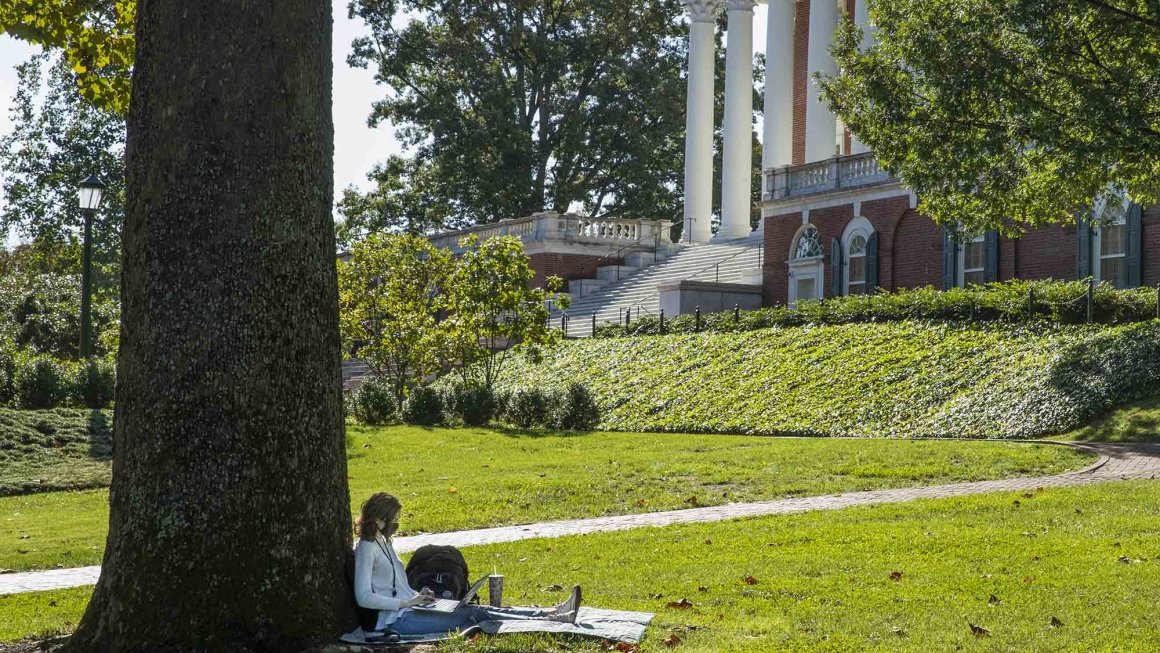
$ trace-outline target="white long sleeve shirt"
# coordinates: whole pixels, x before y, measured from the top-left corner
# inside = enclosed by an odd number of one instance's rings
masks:
[[[380,610],[379,630],[395,622],[403,609],[402,603],[418,595],[407,583],[405,568],[390,541],[379,534],[374,541],[359,540],[355,549],[355,598],[360,607]]]

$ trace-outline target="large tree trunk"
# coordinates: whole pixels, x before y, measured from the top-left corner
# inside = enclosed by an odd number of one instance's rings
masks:
[[[351,535],[343,432],[334,230],[332,221],[331,4],[325,1],[141,0],[137,6],[137,49],[127,140],[127,207],[123,244],[121,348],[119,352],[109,538],[100,583],[69,648],[87,651],[170,650],[289,650],[338,633],[350,611],[342,568]]]

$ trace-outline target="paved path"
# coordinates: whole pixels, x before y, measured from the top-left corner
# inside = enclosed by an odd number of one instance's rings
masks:
[[[396,550],[408,552],[428,543],[450,544],[461,547],[523,540],[689,523],[700,523],[759,516],[839,509],[854,506],[951,497],[991,492],[1020,491],[1042,487],[1076,486],[1108,481],[1155,478],[1160,475],[1160,444],[1117,444],[1096,443],[1075,446],[1099,454],[1099,460],[1085,469],[1054,476],[960,483],[936,486],[855,492],[844,494],[797,498],[629,515],[550,522],[518,526],[491,528],[396,538]],[[94,566],[20,573],[0,574],[0,595],[95,585],[101,568]]]

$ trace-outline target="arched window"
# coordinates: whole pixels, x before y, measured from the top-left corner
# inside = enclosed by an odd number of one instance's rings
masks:
[[[960,260],[958,265],[959,273],[958,286],[965,288],[976,285],[983,285],[986,281],[986,240],[985,235],[968,237],[961,245],[959,251]]]
[[[816,227],[808,224],[800,228],[792,243],[789,263],[789,290],[788,297],[790,306],[795,306],[799,300],[821,299],[822,295],[823,281],[823,260],[824,252],[820,235]]]
[[[811,225],[807,225],[800,233],[793,249],[793,260],[802,260],[823,257],[823,250],[819,233],[816,228]]]
[[[842,277],[835,285],[835,294],[856,295],[871,293],[877,285],[877,244],[873,224],[864,216],[857,216],[847,224],[842,237]]]
[[[1096,207],[1095,220],[1093,268],[1092,272],[1095,279],[1106,282],[1117,288],[1129,288],[1128,280],[1127,259],[1128,250],[1127,215],[1128,204],[1125,198],[1120,198],[1118,202],[1110,202],[1102,196]]]
[[[854,295],[864,294],[866,290],[866,251],[867,239],[865,235],[858,233],[851,238],[847,251],[847,295]]]

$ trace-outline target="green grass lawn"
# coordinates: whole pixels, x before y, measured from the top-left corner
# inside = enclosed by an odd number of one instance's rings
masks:
[[[1062,447],[993,442],[945,442],[878,440],[780,439],[739,436],[662,434],[542,434],[476,429],[348,428],[350,485],[354,507],[376,490],[396,493],[404,503],[403,534],[445,531],[557,519],[646,512],[688,507],[862,490],[1055,473],[1084,466],[1092,459]],[[22,570],[99,564],[106,536],[107,490],[62,492],[0,498],[0,569]]]
[[[737,521],[591,535],[470,548],[465,551],[472,571],[498,569],[507,576],[506,594],[513,603],[552,603],[564,595],[547,587],[582,583],[587,604],[657,613],[641,651],[668,651],[662,640],[674,633],[684,641],[679,650],[691,652],[770,651],[852,652],[1007,651],[1029,652],[1160,651],[1160,629],[1154,627],[1160,592],[1160,486],[1155,482],[1127,482],[1039,492],[1030,497],[1007,493]],[[0,640],[67,629],[79,618],[87,589],[0,598]],[[560,642],[512,637],[449,645],[445,651],[552,652],[562,650]],[[598,643],[567,644],[568,650],[602,651]],[[683,598],[693,603],[687,610],[665,607]],[[975,636],[969,624],[986,629],[988,636]]]

